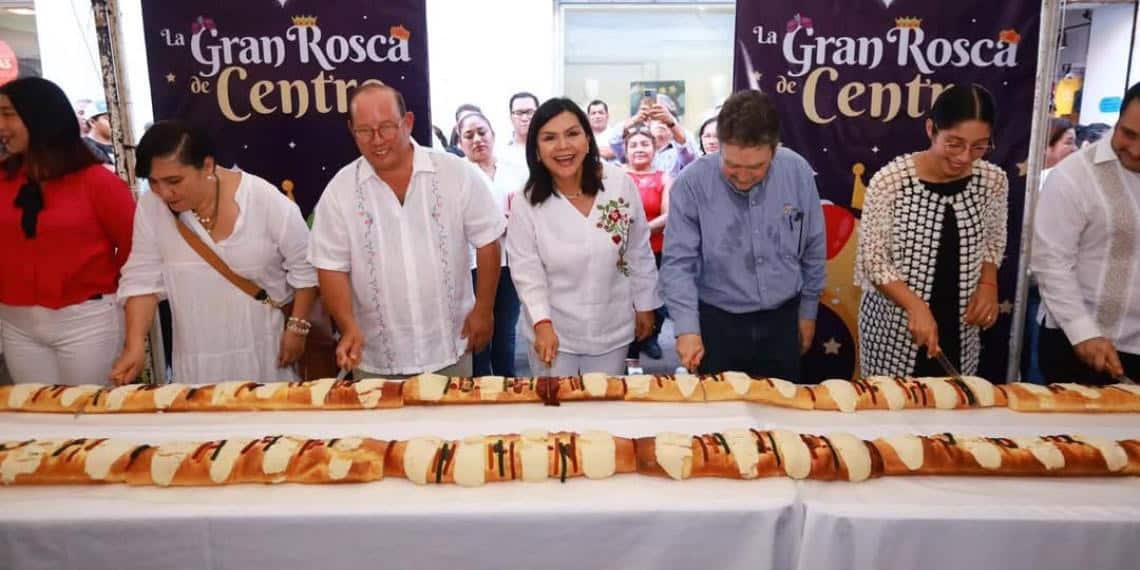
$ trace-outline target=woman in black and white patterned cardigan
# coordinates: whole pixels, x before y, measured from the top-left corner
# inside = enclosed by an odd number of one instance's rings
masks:
[[[934,358],[940,351],[966,375],[976,374],[980,351],[979,330],[991,327],[998,317],[997,272],[1006,244],[1008,179],[1002,168],[981,159],[993,148],[992,133],[996,111],[991,94],[979,85],[960,85],[944,91],[935,102],[925,123],[931,146],[926,150],[897,157],[872,177],[864,203],[855,272],[856,281],[864,290],[858,318],[863,376],[945,376]]]

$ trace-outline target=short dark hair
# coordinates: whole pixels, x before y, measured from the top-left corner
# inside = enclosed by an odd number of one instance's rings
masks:
[[[22,167],[30,180],[43,181],[60,177],[100,163],[81,137],[75,111],[61,88],[51,81],[37,77],[26,77],[11,81],[0,87],[0,95],[6,96],[28,131],[28,145],[25,151],[4,160],[4,170],[9,179],[15,177]]]
[[[591,131],[587,116],[578,105],[568,98],[552,98],[543,103],[537,108],[528,132],[526,142],[526,158],[529,170],[529,177],[524,188],[524,194],[532,205],[539,205],[554,194],[553,178],[548,170],[541,162],[538,155],[538,137],[540,129],[550,120],[564,112],[569,112],[574,115],[583,131],[588,143],[588,152],[583,162],[581,188],[583,194],[592,196],[602,189],[601,161],[595,137],[589,135]]]
[[[765,93],[754,90],[743,90],[732,94],[724,103],[717,116],[717,138],[724,143],[749,147],[770,145],[774,150],[780,141],[780,121],[775,108],[770,99]]]
[[[513,94],[510,98],[508,107],[508,111],[513,111],[513,105],[516,100],[524,98],[528,98],[534,101],[536,107],[540,106],[539,105],[539,101],[537,97],[533,94],[529,92],[524,91]]]
[[[954,85],[942,92],[934,102],[928,114],[928,118],[932,121],[935,132],[952,128],[965,121],[975,120],[988,124],[992,129],[996,124],[997,116],[996,105],[992,94],[986,89],[980,85],[974,83],[966,85]]]
[[[1140,101],[1140,82],[1137,82],[1127,89],[1125,93],[1121,105],[1120,110],[1121,114],[1129,104],[1134,101]]]
[[[149,178],[153,160],[157,158],[175,157],[180,164],[199,169],[203,167],[206,157],[216,157],[215,142],[206,130],[177,120],[163,120],[155,123],[145,132],[136,149],[136,177],[141,178]]]
[[[373,90],[390,91],[395,97],[399,114],[402,116],[407,113],[407,108],[405,100],[401,92],[395,88],[389,85],[374,83],[366,83],[353,88],[349,94],[348,103],[348,119],[351,124],[352,120],[352,111],[355,100],[359,95]]]
[[[590,110],[593,106],[601,105],[608,115],[608,105],[603,101],[599,99],[594,99],[587,104],[586,111],[588,114]]]
[[[698,141],[699,150],[700,150],[702,154],[707,154],[703,141],[703,134],[708,125],[717,121],[717,116],[713,116],[706,119],[700,126],[696,134],[696,137]]]
[[[1078,125],[1076,128],[1076,141],[1078,148],[1084,145],[1084,143],[1094,143],[1103,137],[1112,127],[1104,123],[1094,123],[1089,125]]]
[[[1068,119],[1061,117],[1054,117],[1050,119],[1050,132],[1048,142],[1048,146],[1052,147],[1054,145],[1058,143],[1065,133],[1074,128],[1073,123]]]

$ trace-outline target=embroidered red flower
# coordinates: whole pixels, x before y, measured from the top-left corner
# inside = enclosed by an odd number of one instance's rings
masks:
[[[621,218],[621,212],[617,210],[615,210],[610,212],[609,217],[611,220],[616,222],[620,220]]]
[[[612,241],[616,244],[620,244],[622,240],[621,236],[616,234],[612,236]]]

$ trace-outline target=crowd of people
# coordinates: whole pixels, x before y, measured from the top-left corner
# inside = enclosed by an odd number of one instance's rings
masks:
[[[454,376],[515,375],[516,330],[521,329],[532,375],[623,374],[640,353],[661,357],[657,335],[665,318],[673,319],[680,364],[705,374],[730,370],[800,381],[802,355],[811,347],[826,274],[825,222],[813,169],[806,159],[780,143],[780,115],[765,93],[735,92],[692,134],[683,127],[673,100],[647,95],[631,118],[611,127],[608,104],[517,93],[507,102],[512,124],[500,137],[479,106],[461,105],[450,136],[434,128],[440,152],[411,139],[415,119],[397,89],[369,84],[351,93],[345,131],[360,155],[337,172],[322,193],[309,228],[295,205],[262,177],[220,165],[211,134],[184,121],[159,121],[146,131],[136,149],[136,173],[151,189],[136,200],[98,154],[107,114],[96,108],[88,118],[95,142],[85,142],[71,105],[56,84],[31,77],[0,86],[0,138],[5,152],[0,180],[0,311],[4,352],[14,381],[67,384],[134,381],[144,366],[146,341],[159,301],[169,301],[173,320],[173,379],[193,383],[239,379],[294,380],[322,306],[339,335],[329,360],[356,377],[403,377],[428,372]],[[854,275],[863,292],[858,321],[862,375],[943,376],[942,357],[965,374],[977,373],[982,333],[998,319],[998,269],[1005,257],[1009,184],[1004,170],[986,160],[998,140],[995,99],[980,85],[958,85],[941,92],[924,122],[929,145],[889,161],[868,183]],[[1039,194],[1031,267],[1040,295],[1040,368],[1045,377],[1099,384],[1140,375],[1140,193],[1140,90],[1129,89],[1112,134],[1079,150],[1073,125],[1057,124],[1050,139],[1049,173]]]

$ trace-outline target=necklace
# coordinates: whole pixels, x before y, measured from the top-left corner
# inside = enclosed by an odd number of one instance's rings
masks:
[[[562,193],[563,196],[568,199],[574,199],[582,197],[585,194],[581,191],[580,191],[576,193]]]
[[[217,219],[216,221],[220,203],[220,178],[215,177],[214,215],[209,217],[200,215],[197,211],[193,211],[193,213],[201,225],[208,231],[212,231],[216,225]]]

